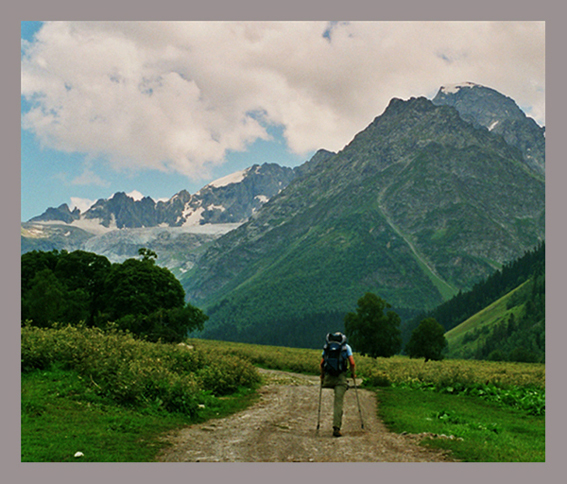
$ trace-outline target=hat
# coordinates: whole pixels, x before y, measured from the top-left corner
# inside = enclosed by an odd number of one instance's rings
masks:
[[[342,344],[346,343],[347,339],[345,335],[343,333],[339,332],[334,332],[336,333],[329,333],[326,338],[327,342],[328,343],[332,341],[334,342],[338,342]]]

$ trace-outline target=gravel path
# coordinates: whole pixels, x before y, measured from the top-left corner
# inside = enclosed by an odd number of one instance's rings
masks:
[[[354,388],[349,389],[345,396],[342,437],[332,438],[332,413],[333,389],[323,389],[322,397],[320,430],[316,431],[319,399],[319,378],[283,372],[262,370],[267,383],[259,390],[261,397],[258,402],[246,410],[225,418],[183,428],[165,436],[173,445],[159,456],[159,461],[170,462],[444,462],[453,460],[448,454],[420,446],[418,436],[391,434],[377,417],[375,393],[358,388],[358,394],[364,427],[361,429],[361,417],[359,412]]]

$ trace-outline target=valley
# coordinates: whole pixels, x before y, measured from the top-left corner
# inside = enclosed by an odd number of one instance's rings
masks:
[[[157,253],[157,263],[171,270],[183,285],[188,300],[211,316],[201,337],[227,338],[237,341],[272,342],[285,339],[291,330],[303,334],[296,344],[314,346],[326,326],[341,328],[343,317],[366,291],[380,294],[406,322],[420,312],[430,310],[493,274],[496,270],[541,243],[545,236],[544,128],[538,127],[510,98],[484,86],[468,83],[441,88],[432,101],[425,98],[392,99],[387,108],[338,153],[321,149],[310,160],[293,169],[266,162],[207,185],[197,193],[180,192],[167,201],[135,200],[122,193],[96,203],[85,214],[64,204],[22,224],[22,253],[33,250],[87,250],[103,255],[116,263],[135,256],[142,246]]]

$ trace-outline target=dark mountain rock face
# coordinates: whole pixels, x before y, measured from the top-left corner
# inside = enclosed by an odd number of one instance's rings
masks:
[[[276,331],[290,321],[325,312],[343,313],[354,309],[358,298],[368,291],[376,292],[397,308],[416,310],[433,306],[491,273],[501,264],[520,255],[544,238],[544,181],[528,165],[519,149],[507,143],[504,138],[464,120],[454,107],[437,105],[424,98],[406,100],[393,99],[387,109],[339,153],[325,157],[303,176],[295,179],[246,223],[216,241],[198,262],[190,277],[182,281],[190,298],[205,306],[211,318],[208,331],[216,337],[224,337],[230,327],[230,337],[246,339],[261,327]]]
[[[71,212],[67,204],[63,204],[56,208],[49,207],[42,215],[32,218],[29,222],[54,221],[60,221],[66,223],[71,223],[75,220],[80,219],[80,211],[76,208]]]
[[[447,88],[442,87],[432,101],[435,105],[446,105],[455,107],[463,119],[470,122],[476,126],[481,126],[503,137],[507,143],[518,148],[522,153],[528,165],[537,173],[543,175],[545,170],[545,129],[541,127],[531,118],[527,117],[524,113],[512,99],[490,88],[470,83],[460,85]]]

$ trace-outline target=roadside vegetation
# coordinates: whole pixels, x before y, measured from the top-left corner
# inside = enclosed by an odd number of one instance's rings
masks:
[[[357,376],[362,379],[362,386],[377,393],[379,416],[393,432],[425,435],[422,444],[451,450],[457,459],[469,462],[534,462],[545,461],[545,365],[537,363],[498,362],[471,360],[459,360],[427,361],[401,356],[373,358],[356,354]],[[261,367],[311,374],[319,374],[320,350],[277,347],[204,340],[190,340],[198,347],[244,358]]]
[[[159,449],[166,445],[158,436],[165,431],[210,418],[217,418],[243,408],[255,399],[254,390],[262,380],[252,363],[236,356],[195,349],[188,346],[141,341],[129,333],[118,330],[68,326],[48,328],[24,326],[22,330],[21,357],[22,361],[21,394],[22,419],[21,423],[22,461],[48,461],[59,462],[77,460],[75,453],[82,452],[81,460],[105,462],[114,461],[152,461]]]
[[[244,408],[255,400],[255,390],[261,381],[256,366],[318,375],[321,351],[193,339],[186,342],[188,346],[142,341],[121,330],[66,326],[49,328],[23,326],[22,334],[22,461],[75,461],[120,462],[151,461],[167,443],[163,438],[165,432],[193,423],[220,417]],[[426,362],[405,357],[373,358],[356,355],[358,375],[366,388],[377,392],[381,417],[392,430],[398,432],[444,434],[451,438],[428,438],[427,444],[451,449],[458,459],[465,461],[544,461],[545,393],[545,366],[541,364],[452,360]],[[83,457],[75,458],[75,452],[83,452]]]

